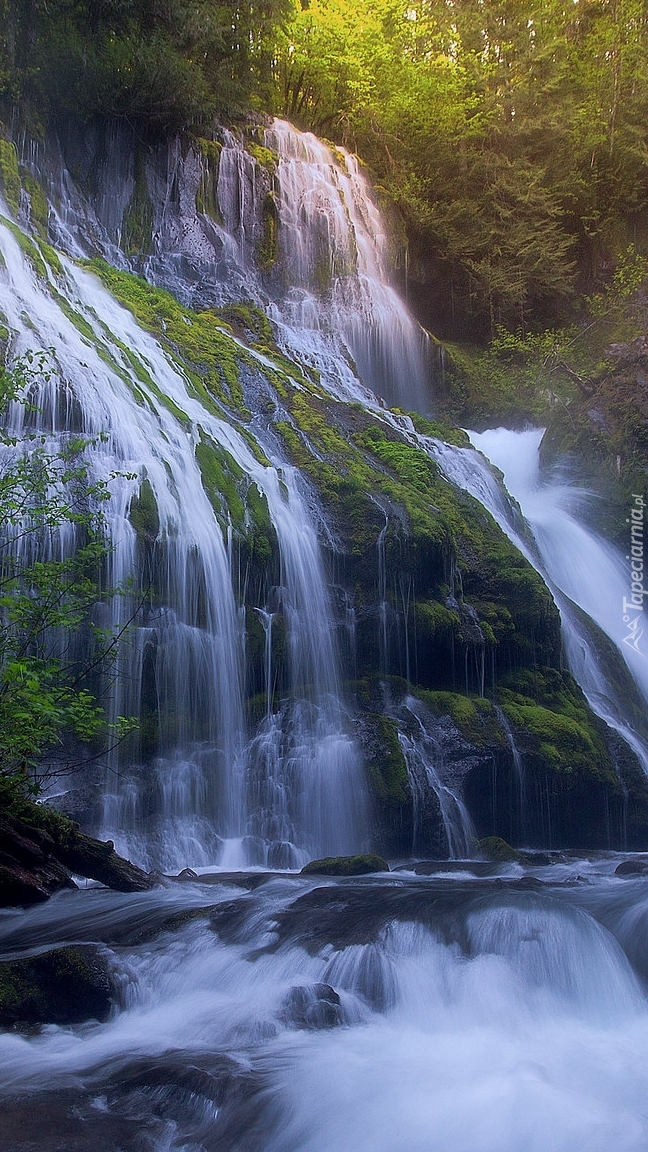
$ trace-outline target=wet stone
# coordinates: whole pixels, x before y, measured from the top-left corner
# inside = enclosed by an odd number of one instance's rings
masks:
[[[0,1026],[26,1032],[35,1025],[46,1024],[66,1025],[80,1023],[90,1019],[106,1020],[111,1010],[112,986],[107,962],[99,948],[90,945],[54,949],[41,955],[0,963]]]
[[[280,1017],[287,1025],[310,1030],[332,1028],[342,1023],[343,1016],[339,994],[329,984],[317,983],[307,986],[296,986],[291,989],[283,1001]]]
[[[627,860],[619,864],[615,870],[615,875],[629,878],[648,875],[648,859],[644,858],[636,858]]]

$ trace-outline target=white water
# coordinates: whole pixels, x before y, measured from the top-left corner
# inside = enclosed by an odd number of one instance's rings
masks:
[[[501,469],[512,471],[511,494],[519,501],[525,520],[480,453],[423,437],[419,441],[438,462],[446,477],[482,502],[511,541],[546,580],[561,614],[563,641],[570,670],[581,687],[592,709],[630,745],[648,774],[648,742],[635,729],[635,713],[622,694],[615,689],[591,631],[574,609],[574,603],[592,616],[623,656],[640,692],[646,699],[646,671],[637,653],[626,653],[622,640],[622,597],[628,590],[624,583],[625,570],[621,559],[610,544],[586,528],[572,513],[583,494],[563,484],[539,483],[538,445],[542,434],[538,430],[522,433],[501,429],[470,436],[476,448],[492,454],[492,463]],[[592,578],[592,573],[600,573],[600,579]]]
[[[547,885],[529,893],[504,874],[499,881],[397,879],[336,885],[314,922],[294,902],[313,887],[304,878],[270,882],[251,897],[235,888],[193,886],[128,898],[106,893],[65,894],[43,908],[0,918],[0,946],[6,954],[60,939],[105,940],[122,987],[120,1008],[106,1024],[74,1028],[49,1027],[39,1036],[0,1035],[1,1132],[26,1130],[16,1103],[28,1096],[29,1122],[43,1152],[54,1152],[58,1130],[107,1151],[206,1152],[221,1148],[275,1152],[515,1152],[644,1152],[648,1139],[648,1006],[643,989],[615,936],[601,924],[615,907],[620,940],[645,954],[643,934],[627,930],[628,919],[643,907],[643,884],[610,879],[604,864],[582,887],[573,881],[585,862],[574,860],[567,887]],[[204,920],[155,936],[155,926],[178,908],[225,902],[215,935]],[[128,944],[128,935],[141,927],[154,934],[150,943]],[[278,948],[274,928],[287,909],[289,918]],[[114,1135],[120,1117],[129,1120],[131,1136]],[[234,906],[242,913],[234,930],[226,920]],[[375,926],[364,939],[358,912]],[[117,947],[109,942],[122,932],[127,940]]]
[[[101,622],[116,631],[137,611],[117,674],[114,714],[139,714],[142,676],[152,676],[160,714],[175,717],[173,739],[142,784],[128,773],[116,790],[108,776],[102,830],[142,862],[159,866],[214,863],[224,839],[238,841],[250,834],[272,839],[267,821],[281,823],[290,864],[312,855],[356,850],[364,841],[364,798],[359,755],[346,731],[337,684],[337,655],[334,624],[314,521],[294,469],[261,466],[238,431],[206,409],[160,347],[90,274],[65,261],[65,280],[56,288],[94,333],[93,341],[82,335],[30,268],[9,230],[1,228],[0,245],[5,263],[0,280],[0,301],[18,353],[35,347],[56,349],[53,378],[41,382],[38,396],[39,420],[53,448],[66,433],[46,418],[56,411],[61,388],[74,397],[84,435],[107,435],[88,449],[94,478],[105,479],[119,471],[106,512],[112,545],[109,585],[140,578],[136,537],[126,515],[141,480],[148,479],[157,503],[160,525],[151,566],[157,594],[154,606],[135,610],[139,596],[118,598],[101,612]],[[276,752],[258,755],[258,739],[248,747],[243,717],[244,635],[227,544],[205,492],[194,451],[199,435],[206,435],[226,450],[266,497],[280,547],[282,573],[278,596],[286,619],[292,704],[288,726],[279,714],[266,720],[274,733]],[[269,816],[258,793],[260,772],[273,794]],[[142,801],[152,789],[156,797],[153,817],[143,824]],[[15,405],[14,424],[18,432],[25,412]],[[174,413],[186,414],[188,428]]]
[[[417,699],[411,696],[405,696],[401,711],[409,722],[405,731],[399,731],[398,738],[406,762],[413,801],[413,839],[411,850],[413,855],[420,853],[427,804],[432,793],[437,798],[440,816],[447,845],[447,854],[452,859],[465,859],[470,857],[475,838],[475,831],[470,816],[460,795],[447,781],[447,772],[442,751],[433,733],[433,719]]]
[[[507,489],[518,502],[532,531],[544,565],[553,583],[597,623],[619,650],[627,664],[644,698],[648,703],[648,646],[644,653],[623,642],[629,632],[624,623],[623,600],[631,596],[629,564],[612,545],[585,525],[579,515],[581,503],[596,498],[558,478],[543,480],[540,474],[539,450],[543,429],[534,429],[519,433],[497,428],[480,434],[470,433],[472,442],[503,473]]]
[[[389,243],[386,228],[357,158],[340,148],[335,158],[329,147],[309,133],[297,133],[289,124],[276,120],[266,134],[266,145],[278,154],[280,265],[284,271],[286,290],[268,314],[279,324],[289,349],[321,372],[326,387],[334,393],[375,405],[375,396],[382,397],[390,404],[426,412],[431,406],[430,383],[431,365],[428,339],[389,283]],[[348,361],[350,352],[355,372],[350,372]],[[359,389],[357,373],[366,390]]]

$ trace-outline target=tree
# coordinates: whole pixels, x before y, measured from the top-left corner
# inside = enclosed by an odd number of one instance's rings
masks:
[[[116,594],[116,589],[101,589],[101,571],[110,546],[106,539],[102,505],[109,498],[108,483],[91,481],[86,458],[87,441],[70,435],[56,455],[47,450],[43,437],[35,434],[20,437],[0,433],[0,795],[39,789],[43,781],[42,758],[72,737],[75,750],[59,764],[59,772],[102,754],[134,725],[122,719],[107,727],[105,714],[91,686],[97,682],[97,670],[116,653],[119,637],[102,635],[92,628],[91,611],[99,599]],[[27,404],[28,391],[38,375],[48,372],[46,356],[29,354],[0,372],[0,412],[5,414],[12,403]],[[75,547],[69,551],[63,547],[63,536],[74,535]],[[79,754],[79,742],[87,749]]]

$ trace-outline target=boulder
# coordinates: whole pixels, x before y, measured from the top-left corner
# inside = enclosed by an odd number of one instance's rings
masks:
[[[302,1029],[314,1030],[334,1027],[342,1023],[342,1011],[339,994],[329,985],[322,982],[306,986],[295,986],[290,989],[283,1002],[280,1014],[281,1019],[290,1026]]]
[[[618,865],[615,871],[615,875],[623,877],[631,877],[644,876],[648,875],[648,859],[644,858],[633,858],[624,861]]]
[[[343,876],[354,876],[380,872],[390,872],[389,864],[383,858],[376,854],[363,854],[361,855],[332,857],[319,859],[311,861],[301,869],[301,874]]]
[[[99,948],[93,945],[84,945],[56,949],[33,957],[0,962],[0,1026],[20,1031],[42,1024],[69,1025],[92,1019],[105,1020],[110,1012],[112,987],[107,964]]]

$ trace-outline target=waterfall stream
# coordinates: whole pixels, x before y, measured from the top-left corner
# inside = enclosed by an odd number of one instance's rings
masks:
[[[101,891],[66,894],[31,912],[0,916],[0,948],[3,955],[28,955],[56,941],[98,941],[119,979],[119,1004],[108,1021],[73,1029],[52,1026],[34,1038],[0,1033],[0,1143],[8,1149],[36,1146],[46,1152],[97,1146],[109,1152],[215,1152],[219,1147],[248,1152],[429,1152],[573,1152],[643,1152],[648,1138],[648,1010],[640,973],[646,972],[644,881],[612,879],[613,860],[594,865],[578,860],[523,876],[515,865],[484,881],[465,871],[452,878],[420,878],[402,873],[317,887],[305,877],[279,877],[248,893],[223,877],[219,885],[192,884],[131,898]],[[184,928],[169,927],[180,912],[189,919]]]
[[[388,233],[357,159],[277,120],[266,129],[260,162],[231,131],[214,141],[149,150],[144,164],[153,226],[146,252],[125,251],[123,229],[138,181],[134,161],[117,129],[107,129],[102,163],[93,167],[91,129],[67,146],[92,178],[93,196],[85,199],[57,153],[33,144],[21,158],[48,179],[56,261],[14,225],[0,220],[0,307],[14,354],[42,349],[52,370],[9,415],[16,436],[33,426],[55,452],[70,435],[86,436],[91,477],[111,483],[105,519],[111,545],[104,582],[120,592],[96,606],[95,623],[115,635],[126,629],[108,698],[110,714],[141,718],[140,749],[111,756],[77,788],[99,831],[147,869],[196,869],[148,893],[124,895],[96,887],[63,892],[31,910],[0,910],[0,960],[37,959],[53,947],[83,946],[107,975],[112,1003],[106,1019],[0,1033],[0,1148],[27,1152],[328,1152],[644,1152],[648,1144],[648,1024],[645,878],[623,879],[613,853],[558,854],[502,865],[469,861],[476,832],[461,791],[464,766],[453,775],[441,747],[436,715],[411,693],[417,625],[412,574],[389,570],[389,533],[400,510],[375,493],[375,643],[384,721],[406,770],[412,809],[412,853],[418,852],[432,807],[449,861],[407,862],[387,873],[339,879],[296,872],[311,857],[362,852],[370,846],[371,803],[351,704],[357,618],[334,584],[337,535],[306,476],[289,463],[266,412],[288,420],[283,385],[349,402],[433,457],[449,481],[475,496],[550,585],[561,612],[567,657],[593,709],[631,745],[648,772],[648,747],[597,648],[597,627],[615,644],[645,701],[648,685],[642,655],[624,650],[620,606],[628,575],[622,559],[581,524],[575,491],[563,482],[541,482],[536,466],[539,433],[490,432],[472,438],[480,450],[454,447],[417,432],[411,418],[385,405],[430,410],[430,344],[390,284]],[[226,321],[218,331],[230,354],[245,352],[240,398],[211,395],[164,338],[136,321],[81,259],[94,253],[170,291],[198,317],[224,305],[260,306],[271,319],[279,350],[244,345]],[[246,531],[255,506],[278,557],[251,589],[228,502],[214,498],[202,463],[206,453],[233,482]],[[522,834],[527,784],[525,764],[504,713],[493,710],[513,767]],[[69,554],[78,543],[70,529],[51,542],[56,555]],[[256,643],[257,683],[250,690],[251,647]],[[484,457],[504,470],[510,497]]]
[[[172,741],[145,779],[129,773],[115,789],[109,774],[104,791],[102,829],[124,850],[148,866],[167,867],[213,863],[222,852],[224,839],[241,844],[238,859],[266,863],[266,850],[292,865],[312,855],[353,850],[364,841],[363,786],[359,756],[345,727],[338,686],[337,641],[315,523],[295,468],[260,464],[239,431],[206,408],[154,338],[145,333],[93,276],[64,258],[64,277],[47,286],[38,278],[8,227],[1,227],[0,240],[4,263],[0,300],[17,351],[54,348],[54,371],[33,397],[39,428],[54,451],[66,433],[56,422],[61,385],[73,398],[81,433],[98,438],[89,448],[93,478],[106,479],[118,472],[106,514],[112,545],[109,584],[121,586],[130,578],[137,582],[133,597],[117,596],[100,621],[116,632],[135,614],[116,678],[119,687],[112,703],[113,714],[139,715],[143,683],[153,680],[159,714],[175,717]],[[281,553],[281,586],[278,593],[286,622],[292,701],[288,714],[268,717],[263,732],[248,745],[243,716],[244,634],[227,543],[204,488],[194,448],[204,435],[225,450],[265,497]],[[129,520],[129,509],[144,479],[152,491],[159,520],[154,559],[155,607],[138,583],[136,534]],[[25,410],[14,405],[14,431],[20,432]],[[154,792],[152,817],[144,824],[142,807]],[[146,602],[138,612],[133,606],[141,596]]]

